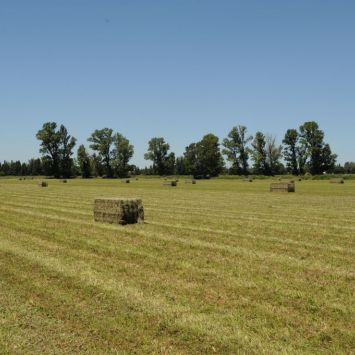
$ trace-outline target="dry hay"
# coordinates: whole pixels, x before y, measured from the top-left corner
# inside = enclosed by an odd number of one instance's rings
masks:
[[[330,179],[330,183],[344,184],[344,179],[340,178],[333,178],[335,179]]]
[[[272,183],[270,186],[270,192],[295,192],[295,184],[293,183],[287,182],[289,183]]]
[[[248,179],[243,179],[244,182],[253,182],[253,179],[251,178],[246,178]]]
[[[192,179],[193,180],[185,180],[185,184],[196,184],[197,183],[196,180]]]
[[[144,210],[143,205],[141,199],[131,199],[109,198],[99,198],[95,199],[94,208],[94,220],[97,222],[125,225],[127,224],[142,223],[144,222]]]
[[[38,184],[39,187],[48,187],[48,183],[45,181],[40,181]]]
[[[175,180],[171,180],[173,181],[166,181],[162,184],[168,186],[172,186],[176,187],[177,185],[177,181]]]
[[[67,183],[67,180],[65,179],[61,182],[66,183]]]

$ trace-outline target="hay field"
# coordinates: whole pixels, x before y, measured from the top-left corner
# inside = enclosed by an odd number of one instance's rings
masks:
[[[309,181],[296,182],[296,194],[269,193],[269,180],[249,182],[222,179],[199,182],[195,185],[180,183],[178,187],[163,186],[163,179],[140,179],[127,185],[114,180],[70,180],[67,184],[49,179],[49,188],[39,188],[35,180],[0,179],[0,353],[18,354],[63,353],[94,353],[220,354],[237,353],[260,354],[283,353],[295,354],[308,353],[349,354],[355,351],[355,301],[354,292],[355,258],[355,182],[347,182],[343,185]],[[142,197],[145,209],[146,225],[117,226],[93,223],[93,205],[94,197]]]

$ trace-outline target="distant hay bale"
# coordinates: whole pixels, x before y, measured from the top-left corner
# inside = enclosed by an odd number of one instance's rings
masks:
[[[38,184],[39,187],[48,187],[48,183],[45,181],[40,181]]]
[[[330,179],[330,183],[344,184],[344,179],[340,178],[333,178],[335,179]]]
[[[94,208],[94,220],[97,222],[125,225],[127,224],[144,223],[144,210],[143,205],[141,199],[131,199],[109,198],[99,198],[95,199]]]
[[[130,179],[122,179],[121,182],[124,183],[130,183]]]
[[[295,185],[296,184],[288,182],[290,183],[272,183],[270,186],[270,192],[295,192]]]
[[[177,181],[175,180],[171,180],[173,181],[166,181],[162,184],[168,186],[172,186],[176,187],[177,185]]]
[[[66,183],[67,183],[67,180],[65,179],[61,182]]]
[[[253,179],[251,178],[247,178],[242,180],[245,182],[253,182]]]
[[[185,180],[185,184],[196,184],[197,183],[196,180],[192,179],[193,180]]]

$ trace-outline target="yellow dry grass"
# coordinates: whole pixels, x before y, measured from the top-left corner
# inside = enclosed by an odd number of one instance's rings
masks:
[[[269,192],[270,181],[254,181],[252,185],[236,180],[221,180],[199,181],[198,185],[182,184],[168,190],[159,179],[140,179],[130,184],[122,184],[114,180],[72,180],[67,184],[52,180],[47,189],[38,189],[35,181],[0,179],[0,352],[33,354],[46,353],[170,353],[178,354],[233,353],[351,353],[355,350],[354,317],[355,223],[355,181],[342,185],[308,181],[297,183],[295,194],[273,194]],[[147,223],[121,227],[94,223],[92,210],[94,199],[99,196],[130,198],[134,196],[143,200]]]

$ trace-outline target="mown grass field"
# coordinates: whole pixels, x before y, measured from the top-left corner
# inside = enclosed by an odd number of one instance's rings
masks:
[[[355,255],[355,180],[341,185],[315,181],[297,182],[295,194],[268,193],[269,180],[249,182],[221,179],[199,182],[195,185],[181,183],[175,188],[162,185],[162,179],[142,179],[126,184],[113,180],[71,180],[66,184],[50,179],[48,188],[39,188],[34,180],[0,179],[0,354],[83,353],[154,353],[168,354],[287,353],[291,354],[310,353],[349,354],[355,352],[355,299],[354,295]],[[102,197],[141,197],[144,203],[146,219],[145,225],[117,226],[93,223],[93,198]]]

